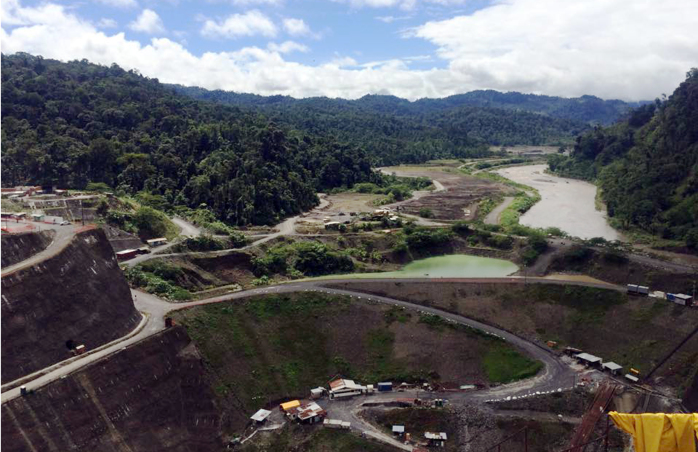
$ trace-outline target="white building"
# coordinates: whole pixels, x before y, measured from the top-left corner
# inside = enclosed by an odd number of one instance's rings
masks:
[[[344,379],[338,379],[330,382],[330,398],[336,398],[349,397],[359,395],[366,393],[367,389],[366,387],[356,383],[352,380]]]

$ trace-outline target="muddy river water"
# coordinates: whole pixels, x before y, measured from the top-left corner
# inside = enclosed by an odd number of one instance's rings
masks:
[[[500,169],[497,173],[515,182],[530,186],[538,190],[542,199],[528,211],[520,217],[520,223],[527,226],[544,228],[549,227],[557,227],[571,235],[586,239],[594,237],[602,237],[608,240],[615,240],[620,238],[619,233],[608,224],[605,211],[596,210],[595,206],[596,186],[587,182],[554,176],[544,173],[548,165],[531,165]]]

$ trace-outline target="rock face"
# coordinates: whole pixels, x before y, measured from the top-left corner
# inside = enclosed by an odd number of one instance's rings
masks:
[[[118,266],[115,256],[102,230],[89,230],[76,235],[67,247],[54,256],[31,267],[14,272],[2,278],[2,305],[1,309],[2,339],[2,383],[9,382],[70,357],[69,340],[76,346],[82,344],[90,350],[123,336],[136,327],[141,319],[141,314],[135,309],[128,285]]]
[[[44,231],[42,232],[34,232],[14,234],[2,234],[0,239],[2,251],[1,256],[1,267],[7,267],[27,259],[45,249],[50,243],[54,235],[54,231]]]
[[[185,452],[222,450],[220,420],[199,354],[183,327],[174,327],[89,366],[82,370],[2,405],[2,452],[39,451],[98,451],[102,452],[143,451],[170,451]]]

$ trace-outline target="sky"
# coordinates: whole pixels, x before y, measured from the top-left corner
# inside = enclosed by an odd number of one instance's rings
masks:
[[[575,97],[587,94],[607,99],[650,100],[673,91],[691,67],[698,67],[698,0],[319,0],[2,0],[0,40],[3,54],[24,52],[64,61],[83,59],[108,66],[114,63],[163,82],[266,95],[281,94],[296,97],[324,96],[356,99],[367,94],[390,94],[413,100],[426,97],[436,98],[482,89]]]

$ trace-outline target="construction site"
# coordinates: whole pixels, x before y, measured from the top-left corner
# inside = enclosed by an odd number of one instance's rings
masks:
[[[525,267],[519,255],[526,242],[518,236],[508,250],[466,237],[452,237],[448,243],[421,250],[395,251],[402,225],[389,232],[358,231],[347,233],[325,225],[389,220],[392,215],[407,225],[427,206],[435,217],[421,220],[421,228],[450,228],[448,221],[475,218],[483,197],[512,194],[510,186],[457,173],[460,165],[440,163],[434,167],[385,170],[413,176],[437,175],[434,189],[394,205],[374,206],[375,196],[358,193],[330,195],[315,209],[271,228],[245,231],[246,245],[208,251],[189,250],[191,241],[217,237],[191,221],[172,217],[179,234],[143,236],[108,223],[96,209],[102,199],[110,209],[122,208],[126,203],[107,194],[73,193],[40,194],[37,187],[7,192],[18,208],[3,214],[2,253],[2,448],[9,451],[225,451],[383,451],[406,450],[583,452],[588,451],[655,451],[653,440],[681,452],[695,449],[698,401],[698,310],[693,305],[691,264],[632,253],[625,264],[608,263],[604,248],[594,247],[584,261],[570,259],[579,241],[549,237],[550,247],[533,266]],[[521,270],[496,277],[440,277],[435,274],[384,278],[377,271],[397,269],[415,259],[455,252],[517,262]],[[332,255],[344,251],[359,268],[376,272],[370,278],[314,279],[290,270],[275,270],[275,279],[260,282],[259,268],[284,252],[297,270],[309,244]],[[176,299],[159,290],[162,281],[184,285],[195,297]],[[132,269],[144,270],[148,279],[136,285]]]

